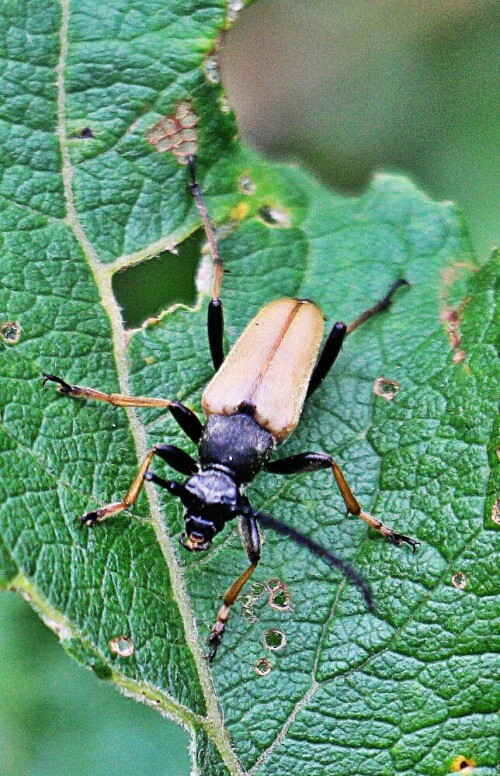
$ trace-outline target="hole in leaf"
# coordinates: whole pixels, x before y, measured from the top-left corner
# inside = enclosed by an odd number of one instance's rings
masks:
[[[0,337],[5,343],[10,345],[17,344],[20,338],[22,329],[19,323],[14,321],[9,321],[0,324]]]
[[[457,755],[452,762],[450,768],[450,772],[459,772],[463,774],[472,774],[473,770],[477,764],[473,759],[464,757],[463,755]]]
[[[117,655],[120,657],[130,657],[134,653],[135,649],[135,645],[131,638],[123,635],[115,637],[109,641],[109,648],[112,653]]]
[[[238,183],[238,188],[241,193],[248,195],[252,195],[256,190],[256,186],[250,175],[244,174],[239,177]]]
[[[281,228],[289,228],[291,224],[290,214],[285,209],[275,206],[265,205],[258,209],[258,214],[263,222],[270,226]]]
[[[466,588],[468,583],[467,577],[464,573],[460,572],[456,572],[452,577],[452,584],[458,589],[462,590]]]
[[[255,672],[260,676],[264,676],[269,674],[271,672],[272,668],[270,661],[266,658],[260,658],[257,662],[254,667]]]
[[[217,52],[206,57],[203,66],[206,78],[209,83],[214,84],[219,84],[221,79],[219,68],[219,58]]]
[[[270,606],[278,610],[283,611],[291,610],[290,598],[290,594],[287,586],[278,579],[271,579],[268,583],[268,588],[270,589],[269,602]]]
[[[272,651],[278,651],[282,649],[286,644],[286,638],[283,632],[275,629],[270,629],[264,633],[263,640],[264,638],[264,646]]]
[[[382,377],[378,377],[374,383],[373,390],[376,395],[388,401],[392,401],[398,393],[400,389],[400,385],[397,381]]]
[[[236,19],[239,13],[243,8],[245,4],[244,0],[229,0],[227,10],[227,16],[226,16],[228,23],[233,23]]]
[[[197,295],[195,280],[196,269],[200,260],[202,244],[204,239],[203,231],[199,230],[180,244],[176,254],[166,251],[153,258],[118,272],[113,276],[112,285],[114,295],[121,308],[126,329],[136,328],[149,318],[156,316],[176,303],[191,305],[195,303]]]
[[[251,595],[257,599],[261,597],[265,591],[265,587],[264,583],[256,582],[251,585]]]

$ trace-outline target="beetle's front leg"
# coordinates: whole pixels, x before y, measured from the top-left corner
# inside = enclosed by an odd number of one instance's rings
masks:
[[[181,428],[191,440],[198,444],[202,436],[203,426],[196,414],[186,406],[179,402],[161,398],[132,396],[115,393],[108,394],[95,389],[69,383],[60,377],[52,374],[43,374],[43,386],[50,382],[56,383],[59,393],[70,397],[97,400],[119,407],[167,408]]]
[[[230,612],[230,608],[235,602],[244,585],[253,574],[257,566],[260,559],[261,548],[259,531],[255,517],[251,514],[242,516],[240,527],[243,545],[251,564],[231,586],[226,592],[223,599],[223,604],[217,616],[217,619],[207,640],[210,648],[207,658],[211,662],[215,657],[223,636]]]
[[[91,526],[121,512],[125,509],[134,505],[142,488],[152,460],[155,455],[161,458],[178,471],[187,475],[194,474],[198,469],[197,463],[185,452],[174,446],[166,444],[158,444],[149,451],[129,489],[121,501],[113,503],[87,513],[80,518],[82,525]]]

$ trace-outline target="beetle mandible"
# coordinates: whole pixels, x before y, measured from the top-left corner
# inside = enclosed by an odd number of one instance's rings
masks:
[[[151,481],[181,500],[184,506],[185,533],[179,539],[189,551],[207,550],[216,534],[232,519],[239,517],[243,544],[250,564],[225,593],[223,603],[208,639],[210,661],[214,658],[222,639],[231,608],[243,587],[257,567],[262,552],[258,524],[289,537],[341,571],[362,593],[369,608],[374,609],[370,589],[355,569],[321,545],[280,521],[253,508],[245,494],[246,487],[262,469],[278,475],[294,474],[327,468],[331,469],[348,512],[359,517],[397,546],[407,542],[415,551],[417,541],[392,529],[362,509],[334,458],[322,452],[307,452],[271,461],[271,453],[296,429],[305,402],[317,389],[335,362],[345,338],[363,323],[391,305],[394,293],[408,282],[400,277],[394,282],[385,297],[364,312],[351,324],[335,323],[320,352],[323,333],[323,319],[320,309],[309,299],[283,298],[267,304],[248,325],[225,359],[223,348],[224,318],[220,295],[224,269],[215,234],[196,175],[196,158],[189,155],[190,188],[199,211],[213,259],[214,273],[207,323],[209,345],[215,374],[203,393],[202,405],[207,421],[203,424],[191,409],[179,402],[167,399],[110,394],[68,383],[56,375],[44,374],[44,382],[53,381],[62,394],[106,402],[118,407],[144,407],[167,408],[187,436],[198,445],[198,462],[179,447],[159,443],[149,451],[129,489],[122,500],[87,513],[80,518],[82,525],[91,526],[134,505],[145,481]],[[183,483],[164,479],[151,471],[150,467],[155,455],[188,478]]]

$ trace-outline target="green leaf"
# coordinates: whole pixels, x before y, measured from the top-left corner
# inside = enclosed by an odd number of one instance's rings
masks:
[[[364,196],[351,200],[332,195],[298,168],[268,163],[241,145],[213,68],[217,40],[238,5],[204,0],[57,4],[45,0],[38,4],[6,2],[2,22],[3,92],[0,221],[2,259],[0,340],[2,505],[0,511],[0,581],[21,591],[60,637],[67,651],[103,678],[181,721],[191,729],[198,770],[206,776],[225,772],[335,774],[446,774],[459,757],[475,762],[479,774],[495,773],[495,711],[498,705],[493,620],[498,608],[493,575],[499,529],[494,519],[496,440],[493,427],[499,382],[494,360],[494,260],[480,268],[470,251],[466,230],[453,205],[432,203],[403,178],[379,175]],[[369,614],[359,593],[321,560],[267,531],[261,565],[233,614],[217,660],[211,669],[201,655],[222,595],[246,564],[236,525],[228,528],[208,554],[189,556],[176,542],[183,523],[180,507],[151,487],[134,509],[93,530],[78,530],[78,517],[90,508],[122,498],[149,446],[168,439],[194,453],[169,416],[157,410],[128,412],[89,401],[70,400],[40,383],[43,371],[98,389],[181,399],[199,411],[201,391],[212,374],[206,339],[206,296],[193,310],[180,307],[127,337],[111,287],[113,272],[185,240],[200,224],[187,187],[187,171],[170,152],[158,154],[146,135],[186,99],[199,117],[199,173],[213,219],[224,228],[220,247],[228,268],[223,287],[228,347],[264,302],[286,295],[314,298],[328,321],[351,320],[382,296],[397,276],[409,279],[412,288],[400,290],[392,308],[351,335],[333,371],[305,408],[301,425],[283,449],[283,456],[309,449],[334,453],[362,505],[393,527],[421,541],[417,555],[387,544],[355,518],[345,518],[343,503],[328,472],[279,479],[263,474],[248,491],[255,505],[305,532],[352,563],[372,586],[378,610]],[[289,607],[270,606],[269,580],[279,580],[289,590]],[[391,400],[374,392],[375,380],[382,377],[400,387]],[[264,641],[269,629],[285,634],[285,646],[272,652]],[[133,653],[119,657],[109,646],[120,636],[133,642]],[[260,676],[254,669],[264,657],[272,670]]]

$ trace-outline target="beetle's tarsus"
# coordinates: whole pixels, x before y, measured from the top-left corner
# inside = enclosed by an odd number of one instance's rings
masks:
[[[62,393],[72,393],[72,386],[61,378],[55,375],[43,373],[43,386],[45,387],[48,381],[54,382],[57,384],[59,392]]]
[[[95,510],[90,512],[83,515],[79,518],[80,527],[93,527],[98,523],[100,519],[99,510]]]
[[[219,647],[222,640],[222,635],[215,633],[211,633],[207,639],[207,643],[210,647],[208,654],[203,656],[208,662],[212,662],[216,656]]]
[[[412,538],[405,535],[393,532],[386,537],[395,545],[399,547],[405,543],[411,546],[413,554],[415,553],[417,548],[420,544],[420,542]]]

